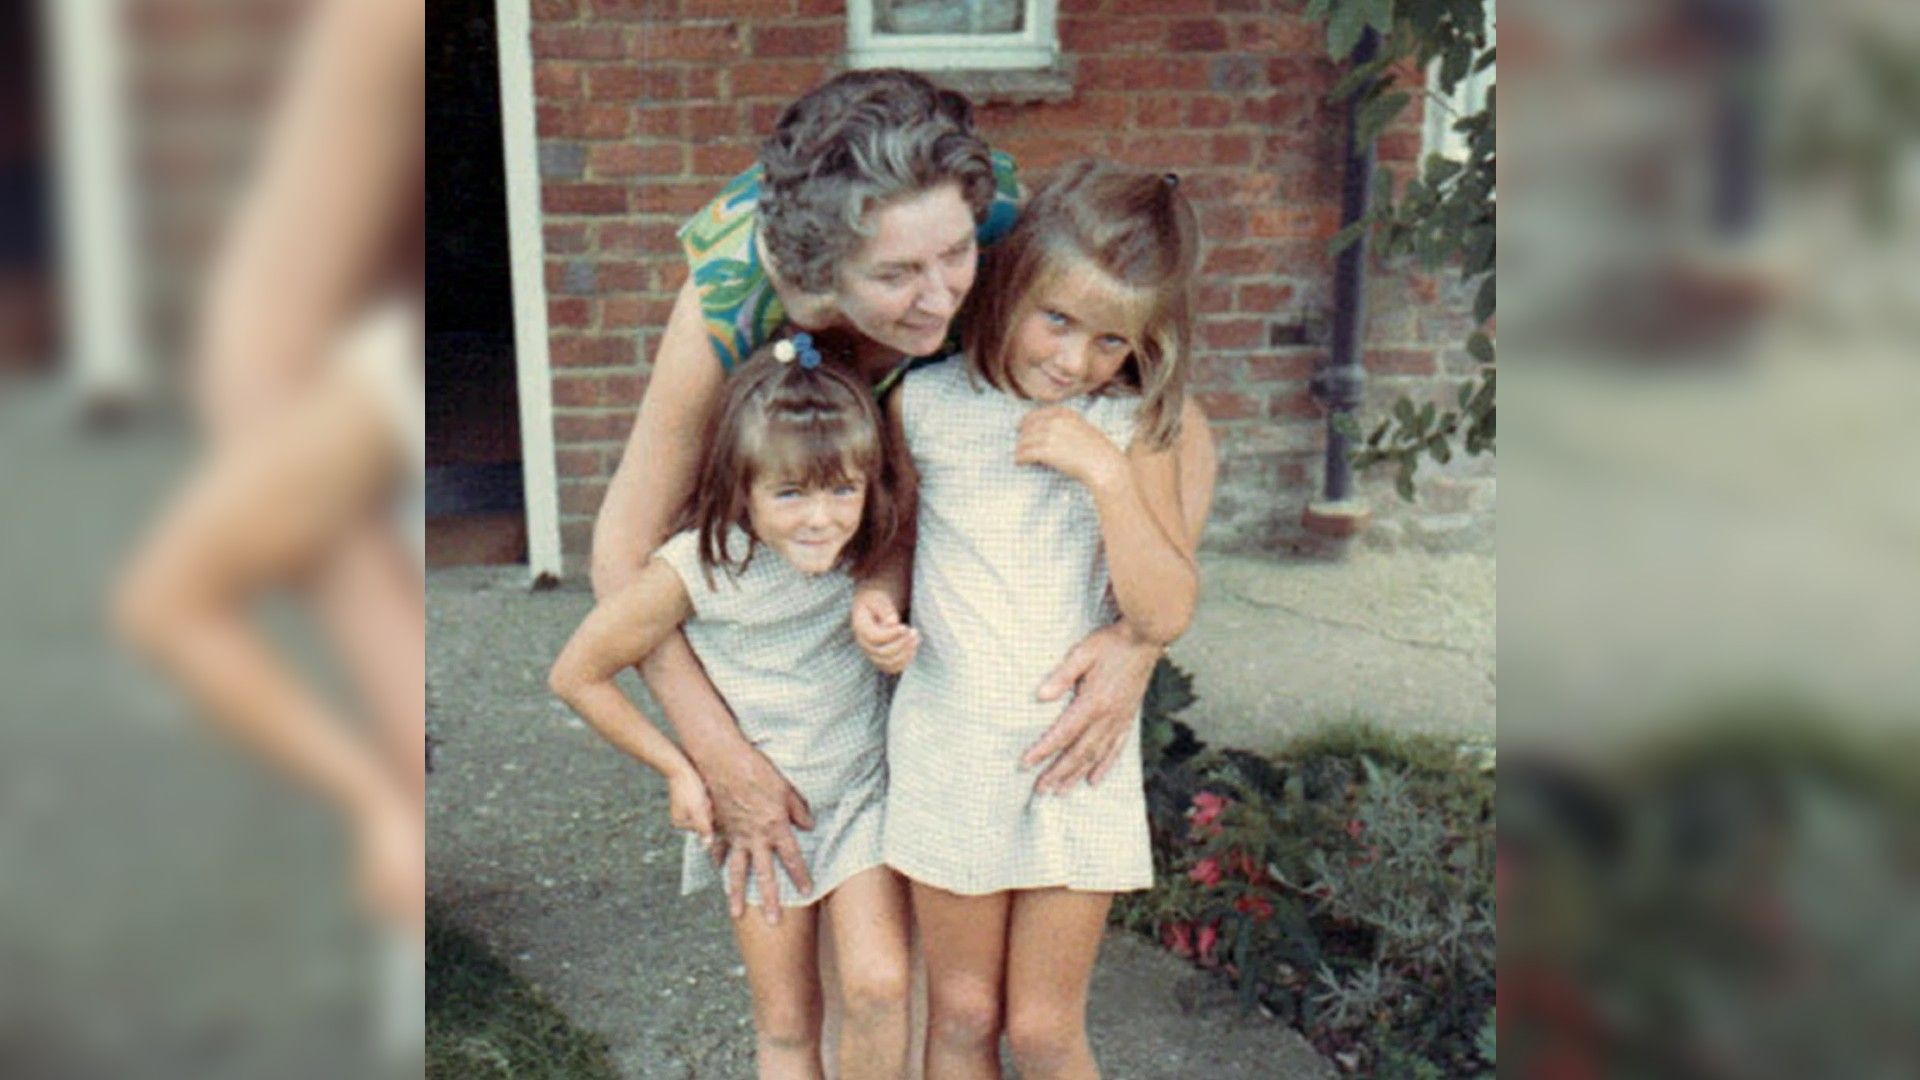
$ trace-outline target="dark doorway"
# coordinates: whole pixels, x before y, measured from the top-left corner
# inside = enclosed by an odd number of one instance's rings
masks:
[[[26,371],[50,371],[59,345],[59,296],[51,174],[53,162],[46,116],[48,58],[44,56],[39,3],[0,4],[0,375]]]
[[[428,7],[428,131],[436,166],[429,172],[427,208],[428,261],[426,486],[427,550],[429,565],[525,562],[527,553],[494,11],[493,0],[441,0]]]

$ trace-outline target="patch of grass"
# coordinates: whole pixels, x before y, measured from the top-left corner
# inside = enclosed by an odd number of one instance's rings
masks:
[[[615,1076],[603,1039],[578,1029],[438,904],[430,904],[427,914],[426,1080],[612,1080]]]

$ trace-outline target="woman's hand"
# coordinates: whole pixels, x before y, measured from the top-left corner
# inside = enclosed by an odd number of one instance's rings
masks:
[[[889,675],[898,675],[909,665],[916,654],[920,638],[918,631],[903,622],[892,597],[881,589],[862,589],[856,595],[852,605],[851,624],[855,641],[877,669]]]
[[[1063,794],[1084,778],[1090,785],[1099,783],[1119,757],[1141,706],[1155,665],[1162,651],[1161,646],[1136,640],[1123,622],[1097,630],[1073,648],[1037,691],[1040,701],[1054,701],[1072,687],[1074,699],[1049,729],[1023,756],[1022,767],[1031,768],[1052,758],[1052,764],[1036,779],[1035,792]]]
[[[1072,409],[1057,405],[1033,409],[1021,422],[1014,457],[1015,463],[1047,466],[1075,479],[1090,488],[1101,486],[1127,469],[1127,462],[1121,450],[1103,433]]]

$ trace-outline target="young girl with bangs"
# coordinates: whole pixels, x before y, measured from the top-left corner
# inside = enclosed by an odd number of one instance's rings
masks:
[[[1009,236],[990,253],[965,324],[964,357],[909,372],[888,411],[912,461],[905,491],[918,489],[908,625],[906,575],[899,563],[863,584],[854,604],[854,634],[877,667],[902,673],[890,709],[884,851],[887,863],[908,878],[929,977],[928,1080],[998,1076],[998,1037],[1005,1031],[1022,1077],[1096,1077],[1084,1023],[1087,988],[1113,892],[1150,887],[1152,874],[1136,716],[1117,765],[1104,784],[1035,792],[1021,756],[1062,710],[1032,693],[1063,649],[1118,616],[1142,640],[1162,645],[1181,634],[1195,608],[1197,577],[1190,533],[1182,523],[1175,448],[1192,342],[1190,285],[1198,258],[1198,223],[1175,178],[1081,161],[1036,193]]]
[[[690,832],[683,857],[683,893],[715,888],[713,808],[705,785],[689,759],[628,700],[613,679],[681,630],[745,735],[796,787],[812,809],[815,827],[798,835],[811,893],[784,876],[765,904],[739,861],[730,864],[734,929],[753,996],[759,1074],[763,1077],[820,1077],[821,985],[816,961],[821,928],[831,924],[838,978],[840,1077],[905,1076],[908,1039],[907,899],[901,879],[882,864],[882,820],[886,783],[884,697],[878,673],[855,646],[848,624],[854,578],[891,547],[898,529],[885,426],[870,390],[821,358],[807,334],[763,348],[730,379],[706,440],[693,497],[673,534],[630,583],[598,603],[551,669],[551,688],[605,738],[667,778],[672,824]],[[744,915],[748,904],[779,905],[787,917],[774,921]]]

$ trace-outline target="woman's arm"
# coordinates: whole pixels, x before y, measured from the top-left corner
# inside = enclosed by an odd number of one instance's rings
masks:
[[[917,476],[905,444],[899,392],[897,388],[887,399],[886,413],[890,432],[889,448],[895,485],[894,499],[901,521],[894,545],[869,573],[856,582],[851,621],[856,642],[878,669],[889,674],[899,674],[911,661],[918,647],[918,633],[906,621],[909,611],[912,556],[917,532]]]
[[[591,575],[596,596],[604,598],[638,575],[649,554],[666,536],[679,509],[692,489],[707,421],[721,397],[725,375],[706,335],[695,285],[690,278],[678,296],[655,357],[653,373],[627,445],[595,523]],[[719,828],[770,901],[770,919],[778,913],[772,858],[779,857],[796,885],[806,892],[812,884],[788,823],[811,827],[811,815],[799,793],[745,738],[682,635],[675,631],[647,655],[639,671],[712,793]]]

